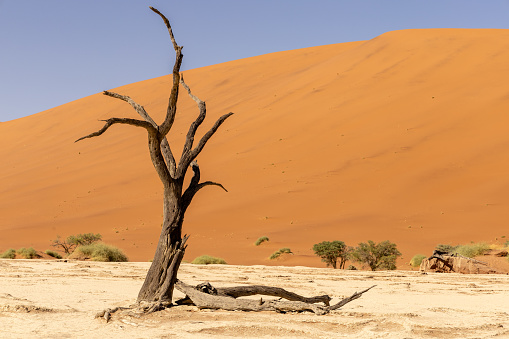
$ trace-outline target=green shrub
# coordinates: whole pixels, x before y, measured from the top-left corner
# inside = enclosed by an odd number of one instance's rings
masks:
[[[347,269],[348,270],[357,270],[357,268],[353,265],[349,265]]]
[[[269,259],[273,260],[278,258],[280,255],[285,254],[293,254],[293,252],[291,252],[290,248],[282,248],[272,254],[269,258]]]
[[[402,254],[397,249],[395,244],[388,241],[389,240],[377,244],[368,239],[368,243],[360,243],[359,246],[354,249],[352,253],[352,258],[356,261],[368,265],[372,271],[379,269],[383,269],[392,270],[396,269],[396,258]]]
[[[413,267],[419,267],[421,264],[423,260],[424,259],[428,257],[422,254],[415,254],[410,261],[410,265]]]
[[[258,238],[256,242],[255,243],[256,246],[258,246],[264,242],[270,241],[269,240],[269,238],[265,236]]]
[[[321,257],[321,260],[326,263],[327,266],[332,266],[335,270],[337,267],[337,263],[338,259],[340,260],[339,267],[341,269],[343,269],[348,258],[350,253],[350,249],[346,246],[344,242],[340,241],[333,241],[331,242],[325,241],[314,245],[313,250],[317,256]]]
[[[35,250],[36,249],[30,248],[21,248],[16,251],[17,254],[26,259],[31,259],[35,258],[40,257]]]
[[[456,253],[471,258],[476,256],[480,256],[490,250],[490,246],[488,244],[484,243],[475,243],[473,244],[461,245],[456,247],[454,251],[454,253]]]
[[[86,233],[88,234],[84,234],[72,235],[68,237],[64,240],[61,240],[60,236],[57,235],[57,239],[53,240],[52,246],[57,247],[61,247],[66,254],[70,254],[79,246],[89,245],[99,241],[103,238],[100,234]]]
[[[56,252],[55,251],[47,250],[46,249],[45,253],[50,256],[58,259],[62,259],[62,256]]]
[[[206,265],[211,264],[227,264],[225,260],[221,258],[214,257],[207,255],[203,255],[194,259],[191,263],[192,264]]]
[[[93,243],[93,244],[78,246],[74,251],[68,258],[80,260],[88,260],[110,262],[124,262],[128,261],[127,256],[119,249],[113,246],[107,245],[103,243]]]
[[[7,250],[1,254],[0,253],[0,258],[5,259],[14,259],[16,256],[16,251],[14,249],[11,249]]]
[[[453,253],[458,246],[454,246],[446,244],[438,244],[435,249],[442,252]]]

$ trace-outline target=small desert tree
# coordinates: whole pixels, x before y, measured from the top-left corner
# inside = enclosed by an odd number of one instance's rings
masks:
[[[395,244],[387,240],[377,244],[371,240],[366,243],[359,243],[359,246],[354,249],[352,253],[352,258],[356,261],[369,266],[372,271],[379,269],[393,270],[396,269],[396,258],[402,254],[397,249]]]
[[[326,266],[332,266],[335,270],[337,267],[337,262],[339,259],[339,268],[343,269],[348,258],[350,251],[343,241],[331,241],[333,242],[326,241],[313,245],[313,250],[317,256],[321,257],[322,261],[328,265]]]
[[[127,96],[104,90],[104,95],[126,102],[139,114],[142,119],[122,118],[113,117],[105,121],[105,125],[99,130],[77,140],[100,136],[112,126],[118,124],[134,126],[146,130],[148,138],[148,147],[152,163],[163,185],[163,223],[162,228],[154,257],[144,283],[138,295],[138,301],[156,302],[153,307],[160,307],[171,303],[174,286],[177,278],[177,272],[183,257],[186,246],[187,236],[182,237],[182,227],[185,213],[196,193],[204,187],[211,185],[219,186],[226,191],[222,185],[217,183],[208,181],[200,183],[200,170],[196,159],[208,141],[226,119],[231,116],[231,112],[221,116],[196,144],[194,144],[196,131],[206,117],[206,103],[193,95],[180,73],[180,69],[183,57],[182,51],[183,47],[178,45],[175,39],[168,19],[154,7],[149,8],[161,17],[167,27],[176,56],[172,73],[172,83],[165,117],[163,123],[157,124],[142,106]],[[176,116],[179,91],[181,85],[198,105],[199,115],[189,128],[180,158],[177,163],[167,139],[167,135],[172,127]],[[193,170],[193,175],[187,187],[184,187],[184,178],[189,168]]]
[[[63,240],[62,240],[60,236],[57,236],[57,239],[53,240],[52,247],[62,248],[66,254],[70,254],[74,251],[77,246],[89,245],[101,240],[102,236],[99,234],[87,233],[85,234],[72,235]]]

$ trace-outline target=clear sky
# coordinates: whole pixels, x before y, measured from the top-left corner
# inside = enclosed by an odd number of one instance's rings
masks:
[[[167,31],[161,19],[147,7],[155,6],[170,19],[178,43],[184,46],[183,70],[274,52],[328,44],[371,39],[387,31],[414,28],[498,28],[509,29],[509,0],[187,0],[86,0],[0,0],[0,121],[6,121],[33,114],[104,90],[170,73],[174,57]]]

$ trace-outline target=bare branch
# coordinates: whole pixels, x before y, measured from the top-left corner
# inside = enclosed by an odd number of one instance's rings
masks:
[[[150,9],[159,15],[163,20],[165,24],[168,29],[173,46],[176,53],[176,58],[173,69],[173,83],[171,91],[167,109],[167,113],[164,122],[160,126],[159,132],[164,136],[168,133],[172,126],[175,118],[179,87],[180,75],[180,69],[182,61],[183,56],[182,52],[183,46],[178,46],[175,40],[171,27],[169,20],[161,13],[156,9],[150,6]]]
[[[103,91],[104,95],[119,99],[126,102],[130,104],[143,119],[148,122],[152,124],[153,127],[157,129],[159,127],[158,126],[155,122],[148,114],[142,105],[140,105],[133,100],[133,99],[128,96],[123,95],[116,93],[108,91]]]
[[[191,93],[189,86],[185,82],[182,75],[180,83],[187,91],[190,97],[197,103],[199,110],[199,114],[195,121],[190,125],[188,133],[187,133],[185,145],[184,145],[181,158],[185,158],[191,150],[193,146],[194,140],[195,135],[198,128],[204,120],[206,116],[206,103]]]
[[[177,176],[180,177],[184,175],[189,164],[197,157],[204,147],[208,141],[214,134],[222,124],[227,118],[235,113],[230,112],[230,113],[224,115],[220,117],[212,127],[201,139],[198,144],[193,150],[182,156],[179,163]]]
[[[328,307],[329,312],[330,311],[338,309],[348,303],[361,297],[362,295],[363,294],[376,286],[377,285],[374,285],[360,292],[356,292],[352,295],[346,298],[345,298],[336,304]]]
[[[331,299],[328,295],[324,295],[311,297],[305,297],[278,287],[267,286],[257,285],[245,285],[247,286],[226,287],[222,287],[216,288],[218,295],[227,296],[235,298],[246,296],[259,295],[266,295],[284,298],[290,301],[299,301],[307,303],[315,303],[322,302],[328,307]],[[196,287],[202,286],[201,284]]]
[[[193,161],[190,165],[193,171],[193,176],[190,183],[188,187],[182,196],[183,210],[185,211],[198,191],[207,186],[217,186],[221,188],[226,192],[228,192],[223,185],[219,183],[208,181],[199,184],[200,178],[200,170],[198,165],[196,161]]]
[[[197,97],[193,94],[192,94],[189,86],[185,83],[184,78],[182,73],[181,75],[180,84],[185,88],[189,95],[198,105],[199,106],[202,104],[204,104],[204,101],[203,101]]]
[[[154,12],[158,14],[163,20],[168,29],[170,36],[172,42],[175,50],[176,50],[180,47],[177,44],[173,34],[171,26],[169,20],[160,12],[155,8],[151,6],[149,8]]]
[[[88,138],[90,138],[102,135],[108,128],[114,124],[126,124],[144,128],[148,130],[153,129],[153,126],[149,123],[148,122],[135,119],[125,118],[111,118],[107,120],[100,120],[106,122],[106,124],[98,131],[85,136],[78,139],[75,142]]]

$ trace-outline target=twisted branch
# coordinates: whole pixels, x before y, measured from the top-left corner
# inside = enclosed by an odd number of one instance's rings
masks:
[[[108,128],[115,124],[126,124],[145,128],[150,132],[151,128],[153,131],[153,126],[148,122],[135,119],[127,118],[111,118],[107,120],[99,120],[101,121],[105,121],[106,123],[100,130],[92,133],[86,136],[80,138],[75,141],[76,142],[80,141],[84,139],[90,138],[102,135]]]
[[[208,181],[199,184],[200,178],[200,170],[198,165],[196,161],[193,161],[190,165],[193,171],[193,176],[190,183],[188,187],[182,196],[183,210],[185,211],[198,191],[207,186],[217,186],[221,188],[226,192],[228,192],[224,186],[219,183]]]
[[[173,69],[173,83],[168,104],[166,117],[164,121],[160,126],[159,131],[164,137],[168,133],[172,126],[175,118],[177,101],[178,97],[180,77],[180,69],[183,57],[182,50],[184,46],[178,46],[174,37],[170,23],[168,19],[160,12],[156,8],[150,7],[151,10],[159,15],[163,20],[168,30],[174,49],[176,53],[176,58]]]

